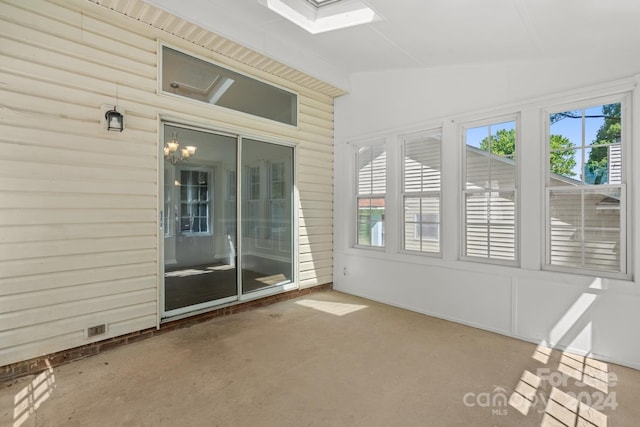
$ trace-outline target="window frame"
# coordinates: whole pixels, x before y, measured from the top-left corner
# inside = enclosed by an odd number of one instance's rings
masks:
[[[353,193],[355,198],[353,219],[354,231],[352,234],[352,247],[359,249],[364,249],[385,252],[387,246],[387,242],[386,238],[387,228],[386,220],[387,208],[388,181],[387,176],[389,171],[388,154],[388,148],[385,137],[365,142],[357,143],[353,144],[354,178],[354,189]],[[359,153],[361,149],[367,147],[372,149],[375,147],[382,147],[385,155],[385,165],[384,169],[385,181],[385,189],[384,193],[373,193],[373,168],[371,174],[371,186],[372,192],[366,195],[358,193],[359,185]],[[382,222],[383,226],[382,236],[383,244],[379,246],[362,244],[359,241],[359,225],[360,227],[359,212],[360,201],[366,199],[371,200],[378,199],[384,199],[384,213]]]
[[[183,164],[176,168],[176,174],[180,181],[180,187],[178,190],[177,204],[178,208],[178,224],[180,225],[176,231],[176,235],[185,237],[198,236],[210,236],[214,234],[214,196],[213,192],[215,187],[213,181],[215,174],[213,169],[208,167],[194,166]],[[207,210],[206,220],[208,229],[204,232],[200,231],[183,231],[181,226],[183,218],[182,211],[183,204],[190,202],[184,201],[182,197],[182,192],[181,188],[183,184],[181,180],[183,171],[191,172],[206,173],[208,178],[207,189],[207,200],[204,202],[199,201],[194,203],[206,204]]]
[[[272,82],[247,73],[227,64],[216,61],[209,57],[202,56],[162,41],[158,41],[157,48],[158,61],[157,72],[157,86],[156,90],[158,95],[165,96],[194,104],[200,106],[205,106],[214,110],[218,109],[224,112],[238,115],[253,120],[263,121],[265,124],[281,126],[292,129],[300,129],[300,94],[296,91]],[[295,111],[293,124],[273,119],[231,108],[215,104],[204,102],[194,98],[170,92],[163,89],[164,51],[165,48],[172,50],[190,57],[223,69],[290,94],[295,97]]]
[[[174,211],[174,200],[175,194],[174,190],[176,179],[175,172],[175,168],[168,168],[164,167],[162,172],[164,181],[162,194],[163,196],[163,203],[161,223],[164,230],[164,239],[174,237],[176,228],[175,223],[172,219],[175,218],[176,213]]]
[[[399,135],[401,157],[400,155],[400,204],[401,214],[399,215],[400,229],[400,247],[399,252],[404,254],[424,256],[438,258],[442,258],[442,213],[443,209],[442,202],[442,154],[443,128],[433,128]],[[410,138],[414,140],[418,138],[428,138],[434,136],[439,136],[438,152],[440,173],[439,182],[439,188],[436,190],[426,190],[422,187],[420,192],[407,192],[405,188],[405,159],[406,145]],[[422,213],[414,214],[421,217],[419,221],[409,222],[413,225],[414,231],[414,236],[412,240],[420,242],[420,250],[410,249],[406,249],[407,239],[406,233],[407,225],[405,211],[405,200],[408,198],[418,198],[421,206],[423,198],[430,198],[435,196],[438,200],[438,222],[422,221],[422,215],[431,215]],[[437,223],[438,238],[434,239],[425,239],[422,233],[422,227],[427,226],[432,226]],[[422,245],[425,240],[432,242],[438,242],[438,251],[428,251],[422,250]],[[421,178],[421,188],[422,186],[422,176]]]
[[[248,219],[244,228],[244,232],[247,237],[252,237],[258,239],[261,237],[261,231],[262,227],[259,221],[256,221],[256,218],[264,218],[262,197],[264,192],[262,188],[263,184],[261,177],[261,165],[258,163],[248,165],[244,165],[244,183],[247,196],[246,214]]]
[[[544,206],[542,258],[541,270],[564,273],[594,276],[625,280],[631,280],[633,276],[633,242],[630,233],[634,226],[628,222],[632,219],[632,207],[633,201],[629,199],[629,195],[634,193],[629,177],[633,141],[631,141],[633,121],[632,116],[632,94],[626,91],[609,95],[595,96],[551,105],[543,109],[544,142],[543,146],[544,178],[543,204]],[[550,115],[559,112],[582,110],[598,106],[616,104],[621,103],[621,155],[622,161],[621,182],[617,184],[586,184],[581,178],[581,184],[575,187],[561,186],[551,186],[550,153],[549,139],[551,134],[550,123]],[[579,191],[581,195],[587,190],[609,190],[614,188],[620,188],[620,246],[621,250],[620,261],[620,270],[616,271],[593,268],[583,265],[576,267],[551,264],[551,230],[552,232],[550,193],[555,192],[574,192]],[[582,206],[580,216],[582,224],[585,219],[585,212]],[[583,150],[592,146],[584,144],[576,149]]]
[[[283,240],[279,237],[274,239],[274,236],[281,236],[281,234],[286,228],[280,227],[282,219],[277,220],[278,224],[276,224],[275,213],[276,209],[280,209],[285,212],[291,209],[291,189],[288,193],[286,190],[288,179],[292,175],[289,170],[285,161],[280,160],[276,161],[271,161],[267,162],[268,188],[267,190],[268,196],[267,202],[268,206],[268,213],[267,217],[270,225],[267,232],[272,243],[276,240],[278,244],[277,250],[288,253],[292,250],[289,246],[283,247]],[[281,197],[274,197],[274,184],[278,184],[283,188],[277,191],[281,193]],[[281,170],[279,174],[273,173],[277,169]],[[293,189],[293,185],[289,186]]]
[[[520,218],[521,200],[520,201],[521,169],[519,160],[521,149],[521,116],[518,112],[464,122],[459,125],[461,145],[461,175],[460,207],[459,211],[460,217],[460,223],[459,256],[460,260],[495,265],[514,267],[520,268],[521,244]],[[467,226],[466,215],[467,211],[466,198],[468,194],[503,193],[513,193],[515,206],[514,211],[514,260],[509,260],[497,258],[473,256],[467,255]],[[495,188],[471,189],[467,188],[467,130],[482,127],[499,125],[510,122],[515,122],[515,155],[514,188]],[[487,239],[487,248],[489,248],[488,241]]]

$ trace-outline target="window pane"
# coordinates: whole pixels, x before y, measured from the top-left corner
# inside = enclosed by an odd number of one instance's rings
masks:
[[[552,226],[550,232],[550,264],[553,265],[571,267],[581,267],[583,263],[582,260],[582,249],[581,251],[582,231],[578,228],[556,227]]]
[[[611,189],[606,191],[585,190],[584,199],[585,212],[584,217],[584,238],[585,242],[584,249],[585,254],[584,259],[585,265],[594,268],[616,271],[621,270],[621,236],[620,193],[618,189]]]
[[[375,143],[359,147],[356,152],[357,180],[356,190],[357,212],[356,226],[357,230],[356,245],[384,247],[384,228],[386,177],[386,153],[384,145],[380,143]]]
[[[467,129],[465,130],[466,152],[465,189],[485,189],[514,188],[516,184],[516,121],[510,121],[501,123]]]
[[[550,199],[551,217],[550,240],[550,264],[555,265],[613,271],[619,271],[621,267],[621,240],[620,193],[619,189],[610,189],[602,191],[583,189],[578,189],[573,192],[551,192]]]
[[[465,156],[466,160],[465,171],[465,212],[464,233],[465,239],[464,256],[500,260],[515,261],[517,244],[516,227],[516,212],[517,164],[517,136],[516,121],[512,120],[479,127],[465,129]]]
[[[582,122],[582,110],[572,110],[550,114],[550,135],[562,135],[566,140],[563,144],[563,148],[578,147],[583,147]]]
[[[416,222],[421,213],[421,202],[420,204],[421,198],[419,197],[405,197],[404,202],[404,218],[405,222]]]
[[[180,229],[182,233],[208,233],[210,228],[209,205],[209,184],[211,172],[199,170],[194,170],[183,166],[179,173],[180,179],[180,194],[181,198],[180,203]]]
[[[378,198],[374,199],[370,198],[358,198],[358,229],[357,244],[362,245],[375,246],[380,247],[384,246],[384,226],[385,200]]]
[[[419,132],[402,136],[403,146],[402,180],[404,211],[403,223],[404,229],[403,250],[439,253],[439,231],[441,158],[441,134],[437,132]]]
[[[359,194],[371,194],[372,192],[371,174],[372,152],[372,147],[366,146],[358,149],[356,162],[358,166],[357,188],[356,193]]]
[[[515,204],[515,193],[511,192],[505,192],[501,193],[492,193],[490,196],[490,215],[489,246],[491,258],[507,260],[515,260],[516,225]]]
[[[436,135],[422,135],[407,137],[404,144],[403,174],[404,192],[435,190],[439,192],[440,186],[440,134]]]
[[[555,227],[581,227],[582,209],[581,193],[579,190],[574,192],[561,191],[551,191],[549,203],[550,205],[551,225]]]
[[[477,257],[507,260],[516,260],[516,229],[515,192],[510,192],[490,192],[466,194],[466,221],[465,225],[466,233],[466,242],[465,255],[472,257]]]
[[[489,176],[490,167],[489,165],[490,159],[487,153],[477,148],[471,146],[467,146],[466,153],[466,175],[465,188],[470,189],[479,189],[490,188]]]
[[[440,252],[440,198],[439,193],[422,198],[422,212],[418,219],[420,220],[419,228],[422,245],[421,250],[424,252]]]
[[[245,194],[241,193],[243,234],[242,239],[242,277],[244,294],[269,287],[282,285],[293,281],[292,237],[293,217],[293,148],[250,139],[242,139],[242,155],[243,173],[248,179]]]
[[[584,231],[585,238],[584,253],[584,264],[586,268],[613,271],[620,271],[621,267],[620,236],[620,232],[616,230],[587,230]]]
[[[370,222],[371,216],[371,199],[367,198],[358,198],[358,225],[357,244],[362,245],[371,245],[371,226]]]
[[[405,209],[404,222],[405,235],[404,242],[404,249],[427,252],[439,252],[440,248],[439,242],[440,232],[440,195],[437,193],[432,195],[426,195],[423,197],[405,197],[404,202],[404,211]]]
[[[286,196],[284,195],[285,189],[284,166],[282,163],[274,163],[270,165],[270,195],[271,199],[282,199]]]
[[[515,188],[516,184],[516,166],[512,156],[499,156],[495,157],[492,155],[490,162],[491,181],[488,183],[487,188],[498,189],[504,188],[509,189]]]
[[[549,186],[565,186],[565,191],[549,190],[549,205],[547,259],[550,265],[618,272],[623,272],[626,249],[625,226],[622,222],[624,209],[621,196],[623,190],[622,103],[598,104],[581,109],[553,113],[549,117],[550,128],[549,159]]]
[[[419,228],[419,224],[415,222],[405,222],[404,239],[404,249],[410,251],[421,251],[421,243],[420,239],[416,237]]]
[[[358,172],[358,183],[357,194],[383,194],[386,190],[386,153],[383,145],[373,145],[359,148],[357,156]]]
[[[198,175],[198,180],[197,184],[199,185],[206,186],[208,183],[208,173],[204,172],[199,172]]]
[[[610,183],[620,183],[622,172],[621,151],[618,147],[621,143],[621,103],[600,105],[583,109],[550,114],[550,141],[549,152],[551,185],[577,185],[576,180],[579,184],[598,185]]]
[[[559,135],[552,135],[550,143],[551,150],[549,154],[550,181],[552,186],[565,185],[575,185],[581,182],[582,149],[576,149],[564,148],[569,146],[569,140]],[[552,147],[558,147],[555,149]]]
[[[477,194],[467,194],[465,204],[466,222],[465,226],[466,232],[466,243],[465,254],[468,256],[487,258],[489,254],[488,240],[489,236],[488,223],[488,198],[485,192]]]
[[[421,192],[423,187],[422,178],[422,167],[420,163],[416,161],[410,160],[405,159],[404,180],[404,188],[405,192]]]
[[[297,95],[279,88],[260,81],[163,46],[162,67],[162,91],[197,100],[206,103],[223,107],[261,117],[291,125],[297,125]]]

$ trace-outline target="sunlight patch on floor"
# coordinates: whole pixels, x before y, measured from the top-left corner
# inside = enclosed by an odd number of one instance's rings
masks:
[[[310,299],[302,299],[304,300],[297,301],[296,304],[300,305],[330,314],[338,316],[342,316],[348,314],[358,311],[367,307],[366,305],[362,305],[342,303],[333,302],[321,301]]]
[[[508,402],[510,406],[517,410],[521,413],[526,416],[536,400],[536,394],[542,380],[536,375],[526,370],[525,369],[514,391],[510,397]]]
[[[532,358],[544,364],[547,364],[552,351],[553,350],[542,343],[538,345],[533,355],[532,354]]]
[[[580,401],[573,396],[553,387],[545,409],[545,413],[542,420],[541,427],[554,426],[571,427],[576,426],[603,427],[607,427],[607,416],[599,411]]]
[[[609,393],[609,376],[607,364],[590,358],[573,354],[568,352],[563,352],[561,358],[558,370],[559,371],[571,377],[604,393]]]
[[[15,395],[14,402],[14,420],[13,427],[21,427],[51,395],[56,387],[52,368],[48,360],[45,360],[48,368],[43,372],[37,376],[26,386]]]

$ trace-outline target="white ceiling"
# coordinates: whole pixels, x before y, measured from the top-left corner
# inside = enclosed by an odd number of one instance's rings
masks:
[[[550,59],[570,56],[601,55],[605,61],[608,53],[626,51],[631,55],[640,55],[640,0],[365,0],[384,20],[370,24],[313,35],[271,11],[257,0],[144,0],[149,3],[343,89],[349,90],[351,73],[371,71]]]

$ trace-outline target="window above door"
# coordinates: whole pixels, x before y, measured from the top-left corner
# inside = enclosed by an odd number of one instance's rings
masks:
[[[281,88],[266,83],[170,48],[163,45],[162,50],[162,84],[161,89],[163,93],[184,97],[212,105],[225,108],[260,117],[293,126],[297,126],[297,95]]]

